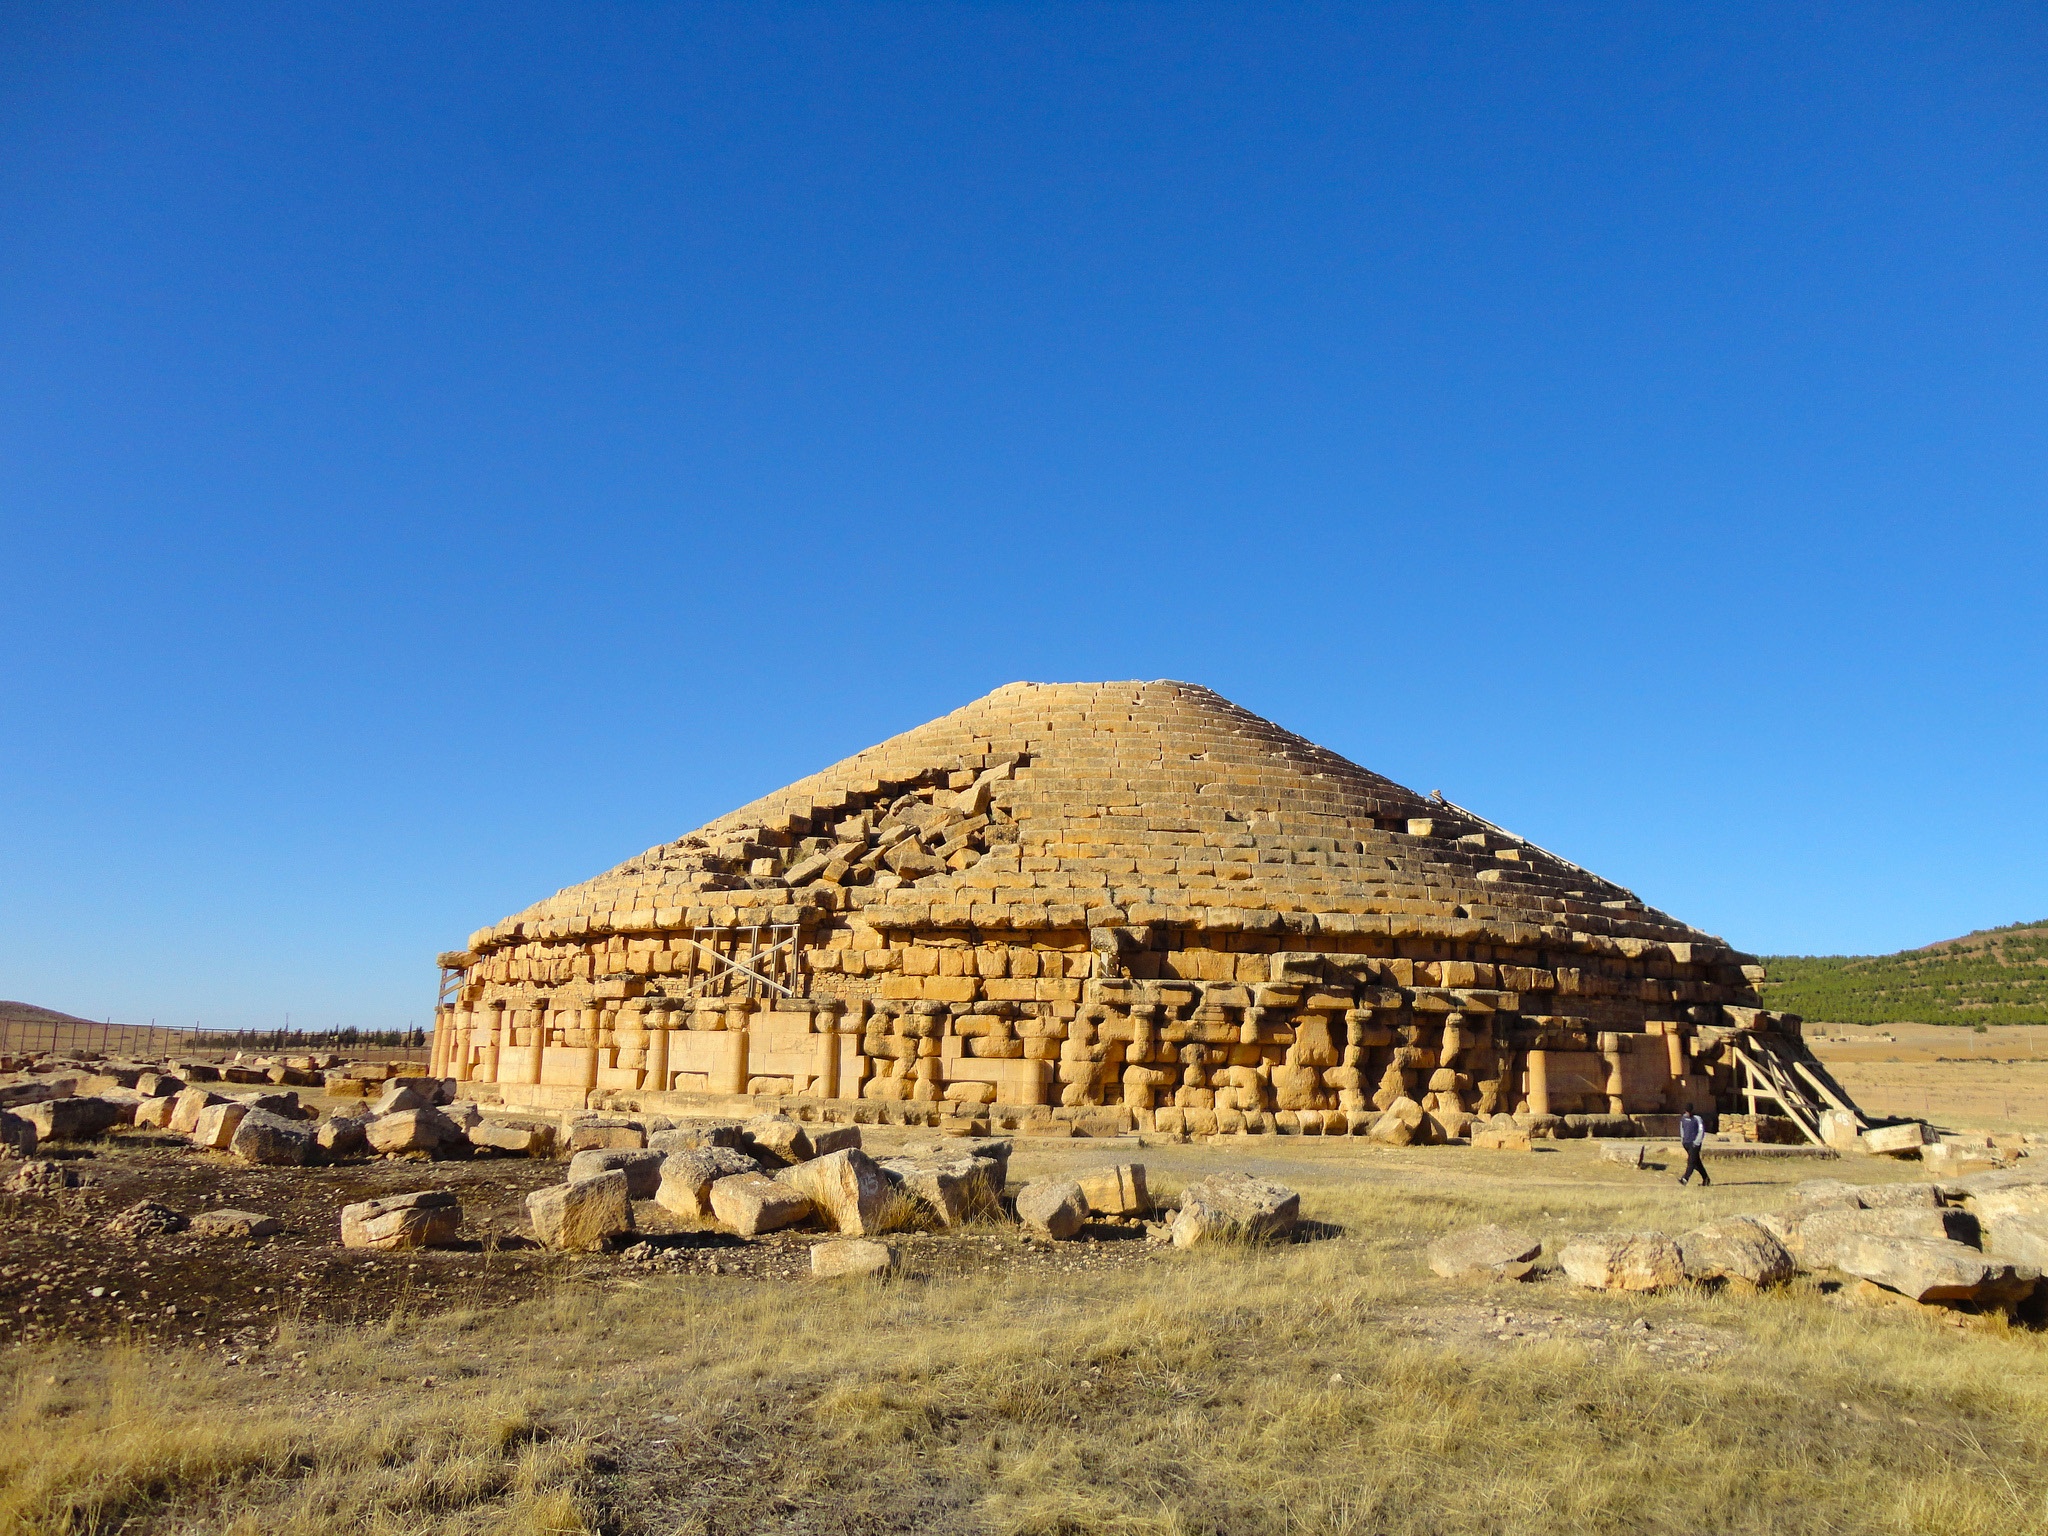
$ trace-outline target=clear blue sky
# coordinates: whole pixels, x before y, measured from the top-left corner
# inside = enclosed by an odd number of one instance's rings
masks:
[[[528,902],[1005,681],[1170,677],[1197,681],[1424,792],[1434,788],[1753,951],[1880,951],[2048,913],[2045,423],[2048,404],[2048,13],[2036,5],[518,5],[11,5],[0,18],[0,995],[122,1019],[384,1024],[427,1016],[435,951]]]

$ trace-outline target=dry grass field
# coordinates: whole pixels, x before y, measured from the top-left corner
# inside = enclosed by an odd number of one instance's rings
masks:
[[[1863,1109],[1878,1116],[1917,1116],[1951,1129],[2048,1131],[2048,1026],[1989,1026],[1981,1032],[1962,1027],[1905,1023],[1866,1025],[1807,1024],[1806,1040]]]
[[[1602,1162],[1588,1143],[1523,1154],[1255,1138],[1227,1145],[1144,1148],[1024,1141],[1012,1178],[1138,1155],[1161,1191],[1224,1166],[1270,1172],[1299,1188],[1314,1240],[1269,1249],[1149,1250],[1111,1266],[1030,1252],[1014,1231],[993,1227],[944,1241],[956,1260],[888,1281],[828,1285],[739,1274],[665,1274],[614,1256],[562,1261],[536,1296],[341,1327],[293,1321],[237,1365],[196,1346],[18,1346],[5,1358],[0,1445],[0,1529],[12,1532],[619,1532],[1365,1533],[1884,1532],[1995,1536],[2048,1529],[2048,1338],[1906,1308],[1857,1310],[1810,1280],[1760,1298],[1681,1291],[1643,1299],[1575,1291],[1556,1276],[1519,1286],[1454,1286],[1428,1274],[1420,1250],[1433,1233],[1489,1218],[1528,1224],[1554,1242],[1574,1229],[1681,1228],[1713,1215],[1774,1207],[1811,1175],[1910,1178],[1912,1165],[1791,1161],[1727,1166],[1709,1191]]]

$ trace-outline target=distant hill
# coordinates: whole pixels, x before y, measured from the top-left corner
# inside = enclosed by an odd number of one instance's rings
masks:
[[[82,1024],[90,1022],[59,1011],[16,1001],[0,1000],[0,1023],[67,1024]]]
[[[1917,949],[1881,956],[1765,956],[1768,978],[1763,991],[1768,1006],[1816,1021],[1845,1023],[2048,1024],[2048,922],[2032,922],[1985,930]]]

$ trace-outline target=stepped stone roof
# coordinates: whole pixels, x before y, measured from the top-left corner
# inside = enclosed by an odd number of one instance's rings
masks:
[[[1607,938],[1722,945],[1610,884],[1447,803],[1403,787],[1193,684],[1159,681],[1010,685],[757,800],[473,936],[472,945],[600,930],[682,927],[709,909],[822,907],[851,913],[876,928],[1034,928],[1152,922],[1273,932],[1502,934],[1518,941]],[[796,844],[858,815],[890,824],[890,807],[918,822],[929,810],[989,818],[967,854],[901,879],[825,881]],[[778,874],[758,873],[764,843],[789,854]]]

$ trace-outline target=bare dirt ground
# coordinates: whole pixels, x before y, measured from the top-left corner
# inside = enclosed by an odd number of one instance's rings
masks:
[[[1838,1025],[1809,1022],[1805,1032],[1809,1045],[1866,1112],[1879,1116],[1917,1116],[1949,1129],[2048,1131],[2048,1027],[1994,1026],[1979,1032],[1958,1027],[1915,1024]]]
[[[908,1273],[890,1282],[813,1283],[803,1234],[749,1242],[669,1228],[620,1253],[567,1259],[519,1246],[519,1201],[563,1166],[512,1160],[266,1171],[125,1136],[74,1164],[94,1178],[85,1188],[6,1205],[5,1306],[28,1319],[0,1344],[0,1531],[320,1536],[333,1532],[958,1533],[1599,1533],[1695,1528],[1752,1536],[1875,1531],[1970,1536],[2048,1529],[2048,1336],[1912,1309],[1865,1310],[1813,1279],[1758,1297],[1686,1288],[1647,1297],[1578,1290],[1550,1272],[1525,1285],[1453,1285],[1428,1273],[1422,1250],[1436,1233],[1491,1219],[1525,1226],[1555,1248],[1575,1230],[1666,1230],[1787,1203],[1800,1179],[1912,1180],[1913,1164],[1793,1158],[1721,1163],[1709,1190],[1602,1161],[1598,1144],[1562,1142],[1531,1153],[1365,1147],[1353,1139],[1251,1137],[1177,1146],[1019,1138],[1011,1183],[1125,1159],[1145,1162],[1156,1194],[1225,1168],[1271,1174],[1301,1191],[1306,1242],[1179,1251],[1107,1225],[1079,1244],[1031,1243],[1007,1225],[903,1237]],[[338,1205],[362,1195],[445,1184],[462,1192],[474,1248],[370,1259],[338,1248]],[[285,1232],[259,1242],[105,1238],[104,1219],[146,1195],[185,1210],[228,1204],[283,1216]]]

